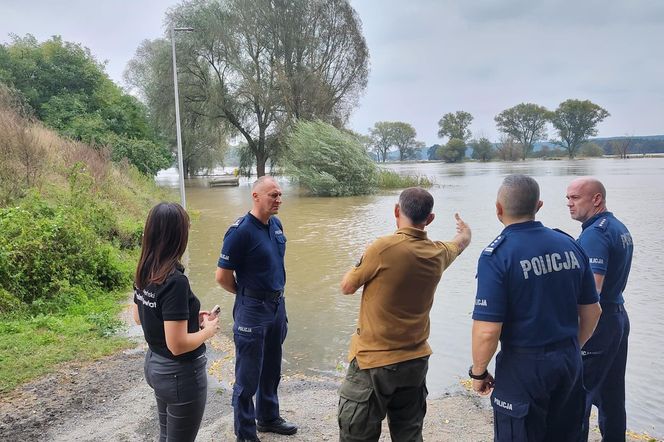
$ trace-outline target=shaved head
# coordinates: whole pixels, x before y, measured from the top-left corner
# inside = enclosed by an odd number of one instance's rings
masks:
[[[536,213],[539,208],[539,199],[540,193],[538,183],[530,176],[516,174],[507,176],[504,180],[499,190],[497,199],[503,210],[505,216],[514,219],[519,219],[524,218],[534,219]]]
[[[584,222],[596,214],[606,210],[606,191],[604,186],[598,179],[591,177],[581,177],[572,181],[567,188],[567,205],[570,211],[571,217],[577,221]]]
[[[271,216],[277,214],[282,201],[282,191],[278,183],[273,177],[265,175],[257,179],[252,186],[252,194],[253,206],[251,212],[254,216],[266,224]]]
[[[574,180],[570,183],[569,187],[576,186],[576,188],[584,192],[592,194],[600,194],[603,200],[606,201],[606,190],[603,184],[597,179],[593,177],[581,177]]]
[[[253,183],[252,188],[252,192],[254,191],[261,190],[267,184],[271,184],[276,183],[276,180],[271,176],[265,175],[260,177]]]

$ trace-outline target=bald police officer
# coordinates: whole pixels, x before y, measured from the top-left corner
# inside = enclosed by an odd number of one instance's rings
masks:
[[[630,232],[606,207],[606,190],[599,180],[587,176],[573,180],[567,188],[568,207],[572,218],[582,223],[582,231],[578,241],[588,255],[599,295],[602,312],[597,328],[582,350],[584,369],[584,385],[588,391],[584,423],[584,436],[587,441],[589,426],[588,421],[593,403],[598,409],[598,422],[604,442],[625,441],[626,423],[625,400],[625,375],[630,325],[628,315],[624,308],[623,292],[626,286],[631,266],[633,251],[633,244]]]
[[[273,177],[263,176],[256,181],[252,188],[253,209],[229,228],[224,238],[215,279],[224,289],[236,295],[233,311],[234,322],[233,331],[236,351],[235,382],[233,389],[234,424],[237,441],[259,441],[255,430],[289,435],[296,433],[297,427],[280,417],[277,391],[281,374],[282,346],[287,333],[287,324],[284,295],[285,275],[284,260],[286,241],[281,222],[276,216],[281,204],[282,190]],[[256,394],[256,407],[252,401]]]
[[[476,299],[473,314],[472,349],[473,364],[469,370],[474,390],[483,396],[493,392],[491,400],[494,411],[494,441],[577,441],[581,435],[584,401],[580,347],[590,337],[600,315],[597,293],[587,257],[581,247],[570,236],[545,227],[534,218],[542,203],[539,199],[539,186],[533,178],[522,175],[511,175],[505,178],[498,192],[496,207],[497,217],[506,228],[483,250],[478,262]],[[496,358],[496,379],[488,372],[487,367],[501,341],[501,349]]]

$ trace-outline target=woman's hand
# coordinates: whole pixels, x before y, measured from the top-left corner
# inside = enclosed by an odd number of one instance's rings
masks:
[[[209,316],[210,312],[201,310],[200,312],[199,310],[199,318],[198,316],[199,321],[199,325],[202,330],[203,326],[203,321],[205,317]]]
[[[202,318],[201,328],[204,330],[209,332],[208,338],[214,336],[214,335],[218,329],[219,315],[212,319],[211,320],[209,314],[204,314]]]

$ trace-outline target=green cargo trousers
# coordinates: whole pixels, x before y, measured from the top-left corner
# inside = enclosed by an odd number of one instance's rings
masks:
[[[355,358],[351,361],[344,381],[339,391],[338,419],[340,432],[340,442],[361,442],[378,441],[381,433],[382,422],[387,414],[391,437],[394,442],[422,441],[423,420],[426,413],[426,376],[428,368],[428,356],[381,367],[364,370],[360,369]]]

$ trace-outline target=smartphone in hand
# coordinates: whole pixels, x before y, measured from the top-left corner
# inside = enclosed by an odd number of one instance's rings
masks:
[[[211,320],[216,318],[220,312],[221,309],[219,305],[215,305],[211,311],[208,317],[208,320]]]

